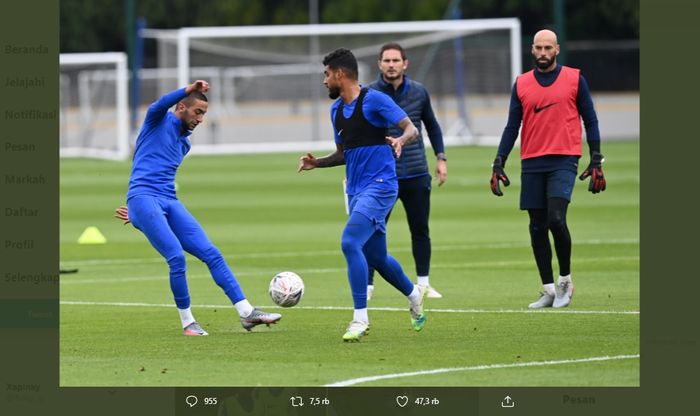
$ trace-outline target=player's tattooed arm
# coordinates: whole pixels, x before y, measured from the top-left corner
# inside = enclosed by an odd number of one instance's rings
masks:
[[[403,141],[403,145],[408,144],[414,141],[418,138],[419,134],[417,129],[409,117],[406,117],[399,122],[398,127],[403,130],[404,133],[398,138]]]
[[[301,157],[297,173],[306,170],[311,170],[317,168],[323,168],[336,166],[345,164],[343,149],[342,145],[337,144],[336,151],[324,157],[317,158],[310,153]]]
[[[334,153],[324,157],[318,159],[317,167],[322,168],[332,167],[346,164],[343,155],[339,155]]]
[[[326,156],[317,159],[317,167],[321,168],[337,166],[346,164],[345,162],[343,150],[343,146],[339,144],[336,145],[336,150],[332,153]]]
[[[390,136],[386,136],[385,138],[388,144],[392,147],[397,158],[401,156],[401,152],[404,145],[413,141],[418,137],[418,130],[408,117],[406,117],[399,122],[398,127],[402,129],[403,133],[400,137],[396,138]]]

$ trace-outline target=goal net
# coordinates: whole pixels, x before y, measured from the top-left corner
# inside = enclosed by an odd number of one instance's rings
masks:
[[[500,134],[507,118],[507,102],[514,79],[521,72],[520,24],[518,18],[455,20],[409,22],[302,25],[184,28],[177,30],[145,29],[142,34],[157,51],[157,67],[140,72],[144,107],[163,94],[198,79],[210,81],[209,108],[205,121],[193,134],[193,153],[252,152],[327,149],[334,148],[329,111],[331,102],[322,83],[322,56],[338,47],[352,49],[360,64],[360,82],[366,85],[378,77],[378,51],[383,44],[395,41],[404,47],[409,61],[408,76],[424,84],[431,95],[432,104],[448,143],[478,143]]]
[[[128,75],[126,54],[118,52],[88,53],[60,54],[60,157],[87,157],[119,160],[127,158],[129,153],[127,92]]]

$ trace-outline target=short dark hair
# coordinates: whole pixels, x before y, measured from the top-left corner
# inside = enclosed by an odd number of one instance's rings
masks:
[[[406,60],[407,58],[404,50],[400,44],[396,43],[389,43],[385,44],[381,47],[378,59],[381,61],[383,57],[383,53],[387,50],[398,50],[401,54],[402,60]]]
[[[194,91],[180,101],[182,102],[186,105],[190,105],[195,100],[200,100],[205,102],[209,102],[207,98],[202,92],[198,91]]]
[[[325,56],[323,60],[323,65],[328,67],[333,70],[342,69],[348,77],[354,80],[358,80],[358,63],[353,53],[349,49],[343,48],[338,48]]]

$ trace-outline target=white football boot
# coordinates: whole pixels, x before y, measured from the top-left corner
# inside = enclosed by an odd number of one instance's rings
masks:
[[[565,307],[569,305],[574,291],[574,286],[570,275],[565,276],[559,276],[555,289],[556,295],[552,306],[555,308]]]

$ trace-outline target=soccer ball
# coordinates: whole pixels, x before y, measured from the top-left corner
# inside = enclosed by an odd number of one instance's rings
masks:
[[[301,278],[296,273],[288,271],[284,271],[274,276],[271,281],[269,287],[269,293],[271,298],[274,303],[282,307],[292,307],[299,303],[303,296],[304,292],[304,284]]]

